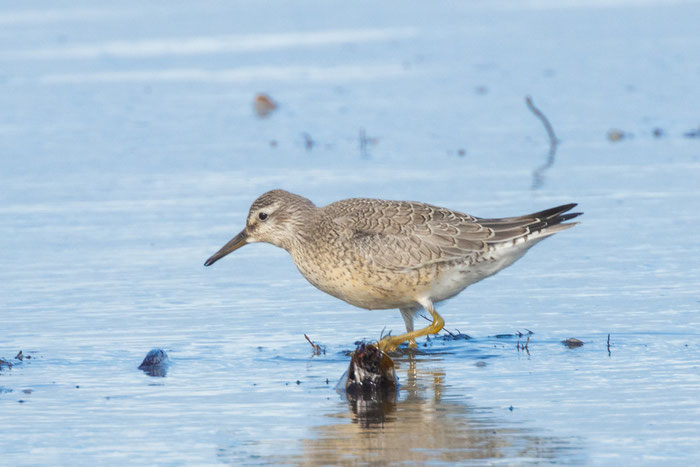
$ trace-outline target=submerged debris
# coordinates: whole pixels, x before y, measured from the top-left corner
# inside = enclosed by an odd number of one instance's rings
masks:
[[[686,132],[685,132],[683,136],[687,138],[700,138],[700,126],[699,128],[690,130]]]
[[[155,348],[148,352],[148,353],[141,364],[138,368],[150,376],[161,377],[166,376],[170,361],[169,357],[165,351],[159,348]]]
[[[498,334],[492,337],[494,337],[497,339],[504,339],[509,338],[516,337],[516,334]]]
[[[530,336],[528,335],[525,343],[523,346],[520,342],[520,336],[518,337],[518,341],[516,345],[516,349],[519,351],[523,350],[524,351],[529,355],[530,355],[529,350],[529,344]]]
[[[309,133],[303,131],[302,136],[304,139],[304,144],[305,148],[307,151],[311,151],[316,143],[313,139]]]
[[[260,93],[255,96],[254,103],[254,110],[258,117],[264,118],[270,115],[277,107],[277,105],[268,94]]]
[[[345,384],[345,390],[348,397],[376,398],[380,399],[391,394],[395,395],[397,387],[397,380],[392,359],[374,344],[361,343],[352,354]]]
[[[473,338],[468,335],[463,333],[456,328],[456,332],[452,332],[444,328],[443,327],[443,331],[447,334],[443,334],[433,337],[434,340],[448,341],[469,340]],[[427,340],[430,341],[430,336],[426,336]]]
[[[364,427],[384,423],[389,415],[396,410],[398,390],[398,380],[395,374],[393,360],[375,345],[361,342],[351,354],[351,359],[348,371],[341,378],[336,387],[337,392],[345,395],[358,422]]]
[[[13,364],[10,360],[6,360],[0,357],[0,370],[4,369],[2,368],[11,369],[15,365],[19,365],[26,359],[28,360],[32,358],[31,355],[25,355],[21,349],[16,355],[13,359],[20,361]]]
[[[316,344],[312,341],[310,339],[305,333],[304,335],[305,339],[308,341],[311,346],[313,350],[313,355],[316,356],[323,354],[325,355],[326,351],[326,350],[325,346],[322,346],[318,344]]]
[[[533,171],[532,189],[534,190],[539,188],[543,185],[545,172],[554,164],[557,148],[559,141],[555,134],[551,124],[548,119],[541,110],[536,107],[533,102],[531,96],[525,96],[525,101],[528,108],[542,123],[548,135],[550,147],[547,159],[544,163]]]
[[[584,342],[578,339],[574,338],[570,338],[562,341],[560,342],[570,348],[576,348],[580,347],[584,345]]]
[[[609,141],[613,142],[617,142],[630,137],[631,136],[630,134],[618,129],[610,129],[607,134],[607,137]]]
[[[374,137],[368,137],[365,129],[360,127],[359,134],[359,145],[360,153],[363,158],[369,157],[368,147],[371,145],[376,145],[378,142],[378,138]]]

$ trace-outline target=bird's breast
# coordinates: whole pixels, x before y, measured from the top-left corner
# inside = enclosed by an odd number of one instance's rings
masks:
[[[290,252],[295,263],[300,272],[312,285],[325,292],[358,307],[369,309],[392,309],[416,305],[416,299],[422,292],[419,288],[421,281],[419,275],[414,272],[398,273],[394,271],[383,271],[374,268],[371,262],[360,256],[317,248]],[[423,289],[429,285],[425,282]]]

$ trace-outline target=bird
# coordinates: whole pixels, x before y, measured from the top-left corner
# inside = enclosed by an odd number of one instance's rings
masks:
[[[248,243],[265,242],[286,250],[302,275],[315,287],[354,306],[366,309],[399,309],[407,330],[404,334],[384,336],[377,344],[382,351],[391,352],[406,341],[410,347],[415,347],[417,338],[438,333],[444,326],[444,320],[435,309],[435,304],[455,296],[470,285],[489,277],[512,264],[540,241],[556,233],[573,227],[579,222],[567,222],[583,213],[570,211],[577,203],[566,204],[531,214],[504,218],[480,218],[457,211],[420,202],[362,198],[345,199],[320,207],[305,197],[280,189],[274,189],[259,196],[249,208],[245,228],[205,261],[204,266],[209,266]],[[414,317],[422,308],[432,316],[432,323],[423,329],[414,329]]]

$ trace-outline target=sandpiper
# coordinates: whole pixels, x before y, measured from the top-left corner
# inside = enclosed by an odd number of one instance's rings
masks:
[[[415,347],[415,338],[437,333],[444,327],[444,321],[435,309],[434,304],[455,296],[468,286],[494,274],[508,266],[524,255],[527,250],[546,237],[578,224],[564,222],[576,217],[582,213],[567,213],[577,204],[567,204],[524,216],[504,218],[479,218],[456,211],[419,202],[356,198],[338,201],[323,207],[317,207],[307,198],[279,189],[267,192],[254,201],[250,208],[245,228],[206,261],[206,267],[248,243],[265,242],[286,249],[301,273],[315,287],[350,304],[367,309],[399,309],[405,322],[406,334],[384,337],[378,344],[383,351],[392,351],[404,341]],[[413,317],[423,307],[432,317],[432,324],[422,329],[414,330]]]

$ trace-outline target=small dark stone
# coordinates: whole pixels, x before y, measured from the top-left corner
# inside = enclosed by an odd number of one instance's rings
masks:
[[[684,137],[689,138],[700,138],[700,128],[696,128],[698,129],[691,130],[684,133]]]
[[[475,366],[479,367],[483,367],[487,366],[487,363],[484,361],[479,361],[475,363]]]
[[[510,412],[511,410],[511,413],[514,409],[512,405],[509,407]]]
[[[298,379],[296,382],[297,385],[300,385],[301,383],[300,379],[299,381]]]
[[[458,156],[462,157],[466,155],[466,151],[464,149],[460,148],[457,152]]]
[[[80,386],[78,385],[76,385],[75,388],[80,388]]]
[[[580,347],[584,345],[584,342],[578,339],[574,338],[570,338],[562,341],[561,340],[562,344],[563,344],[570,348],[575,348]]]
[[[655,138],[660,138],[664,136],[664,131],[662,128],[658,128],[658,127],[653,129],[652,133]]]
[[[621,130],[617,129],[611,129],[610,131],[609,129],[607,136],[610,142],[617,142],[629,137],[629,134]]]
[[[20,350],[18,354],[15,357],[15,359],[22,361],[24,359],[23,352]]]
[[[170,361],[169,357],[165,351],[159,348],[155,348],[148,352],[148,353],[141,364],[138,368],[148,374],[149,376],[162,377],[166,376]]]

